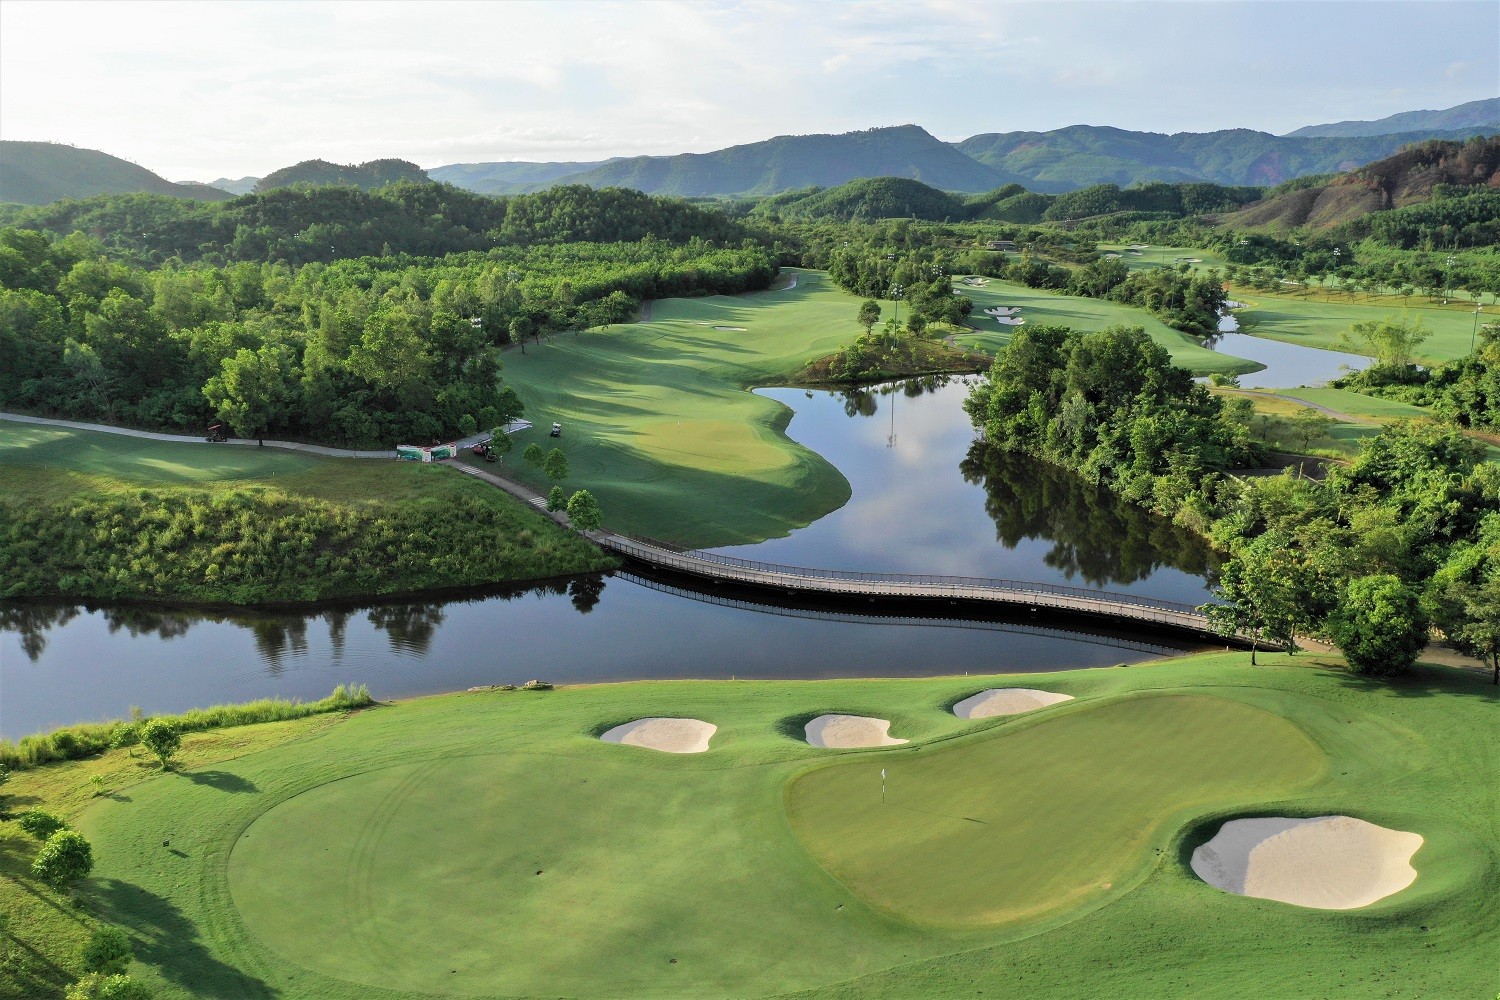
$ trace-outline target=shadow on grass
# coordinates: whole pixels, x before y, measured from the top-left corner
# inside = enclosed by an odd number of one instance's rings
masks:
[[[259,787],[249,780],[230,772],[218,770],[182,772],[182,776],[196,784],[206,786],[229,793],[254,793],[259,791]]]
[[[193,996],[218,997],[271,998],[280,993],[264,982],[218,960],[202,943],[197,926],[170,901],[136,885],[113,879],[95,881],[101,918],[126,928],[134,938],[136,959],[156,968],[163,977]]]
[[[1488,672],[1452,667],[1437,666],[1419,663],[1406,672],[1388,676],[1359,674],[1348,671],[1340,672],[1340,682],[1346,687],[1369,693],[1385,693],[1404,698],[1431,697],[1445,695],[1487,696],[1493,698],[1500,696],[1500,692],[1492,683]]]

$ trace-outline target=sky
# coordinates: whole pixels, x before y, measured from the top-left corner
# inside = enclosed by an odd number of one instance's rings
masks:
[[[1490,0],[1252,0],[982,2],[924,0],[716,2],[712,0],[440,2],[108,2],[0,0],[0,138],[65,142],[127,158],[175,181],[254,176],[312,157],[347,163],[395,156],[426,166],[490,160],[596,160],[613,156],[707,151],[778,135],[837,132],[914,122],[945,141],[986,133],[1092,124],[1161,132],[1247,127],[1281,134],[1304,125],[1447,107],[1500,94],[1500,4]]]

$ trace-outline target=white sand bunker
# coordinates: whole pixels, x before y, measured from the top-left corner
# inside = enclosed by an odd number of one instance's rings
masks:
[[[806,741],[813,746],[823,748],[857,748],[898,745],[908,743],[905,739],[892,738],[889,734],[890,721],[876,718],[838,714],[830,714],[816,717],[805,725]]]
[[[1070,695],[1025,688],[1003,688],[986,690],[956,703],[951,710],[960,718],[969,720],[1024,713],[1073,699]]]
[[[660,717],[649,717],[614,727],[601,735],[600,740],[642,747],[669,753],[701,753],[709,750],[709,741],[717,729],[715,725],[695,719]]]
[[[1365,906],[1408,887],[1417,876],[1409,860],[1423,842],[1421,835],[1384,828],[1358,819],[1342,815],[1299,819],[1276,817],[1226,821],[1214,838],[1194,851],[1190,862],[1194,872],[1206,882],[1228,892],[1315,908],[1342,910]]]
[[[712,328],[718,331],[738,331],[742,332],[746,331],[746,327],[723,325],[716,325]]]

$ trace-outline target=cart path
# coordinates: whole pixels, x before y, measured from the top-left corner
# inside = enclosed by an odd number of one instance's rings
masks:
[[[184,435],[145,431],[108,425],[39,417],[0,411],[0,420],[111,434],[142,439],[174,443],[222,446],[257,447],[258,441],[249,439],[232,439],[222,442],[210,442],[201,436]],[[338,458],[394,460],[397,456],[395,449],[377,451],[345,449],[295,442],[266,439],[263,447],[295,451],[326,457]],[[463,449],[488,439],[489,434],[477,434],[457,441],[458,446]]]

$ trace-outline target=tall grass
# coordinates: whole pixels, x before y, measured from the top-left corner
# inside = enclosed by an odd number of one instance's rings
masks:
[[[136,745],[144,718],[98,723],[82,723],[60,728],[51,732],[24,737],[17,742],[0,739],[0,768],[20,770],[58,761],[73,760],[97,755],[109,749]],[[169,723],[183,733],[299,718],[366,707],[375,703],[366,686],[339,684],[327,698],[312,702],[275,698],[195,709],[179,714],[152,717]]]

